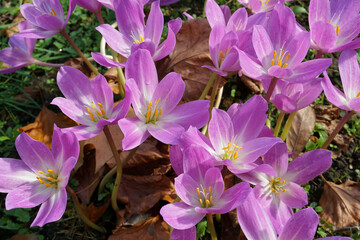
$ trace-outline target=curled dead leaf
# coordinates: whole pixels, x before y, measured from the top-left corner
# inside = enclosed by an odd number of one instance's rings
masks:
[[[243,83],[255,94],[261,94],[264,90],[264,89],[261,82],[250,78],[248,76],[242,75],[240,78]]]
[[[293,152],[298,155],[302,152],[311,135],[313,130],[315,126],[315,113],[313,109],[309,106],[296,112],[292,123],[290,129],[286,138],[286,142],[287,146],[289,152]]]
[[[344,183],[339,185],[331,182],[326,182],[324,186],[324,190],[319,202],[319,205],[322,206],[323,210],[320,214],[320,217],[326,221],[340,228],[351,226],[359,226],[360,214],[360,183],[348,180]]]
[[[81,71],[82,72],[91,80],[96,76],[91,70],[84,62],[81,58],[70,58],[63,64],[66,66],[70,66],[75,68]]]

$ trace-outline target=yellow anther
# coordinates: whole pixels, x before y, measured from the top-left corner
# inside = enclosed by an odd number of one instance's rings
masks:
[[[40,177],[36,176],[37,179],[40,179]]]
[[[142,43],[138,40],[134,41],[139,44],[140,43]]]
[[[47,179],[51,181],[55,181],[55,179],[51,177],[47,177]]]
[[[46,184],[45,183],[46,187],[51,187],[51,184],[47,183]]]
[[[274,49],[273,55],[273,59],[275,59],[277,55],[276,49],[275,51]]]
[[[159,116],[163,115],[162,114],[162,111],[160,107],[159,109]]]
[[[286,63],[281,67],[285,68],[289,65]]]
[[[152,102],[150,100],[149,103],[147,107],[147,109],[150,109],[152,106]]]
[[[206,188],[204,188],[204,189],[204,193],[206,196],[207,192]]]
[[[95,112],[97,113],[99,117],[102,117],[102,115],[100,111],[96,110]]]
[[[360,90],[359,92],[356,96],[356,97],[360,97]]]
[[[228,154],[230,154],[234,153],[234,150],[230,150],[229,152],[228,150]]]
[[[275,179],[279,181],[281,178],[282,177],[278,177]]]
[[[282,50],[280,56],[281,58],[284,54],[284,50]]]
[[[144,38],[142,38],[144,37],[140,35],[140,38],[142,42],[145,42]]]
[[[209,187],[209,192],[211,195],[212,191],[212,187]]]
[[[224,59],[224,55],[223,51],[220,51],[219,56],[219,58],[223,60]]]
[[[206,205],[209,206],[210,205],[210,201],[208,200],[206,200]]]
[[[198,195],[200,195],[200,191],[198,187],[196,190]]]
[[[282,60],[279,60],[277,65],[280,67],[282,66]]]
[[[273,193],[278,194],[280,193],[276,191]]]
[[[52,174],[54,174],[54,171],[50,169],[48,169],[48,172]]]
[[[37,171],[41,174],[44,174],[44,172],[42,171]]]
[[[18,47],[16,46],[14,46],[14,49],[18,49]]]
[[[288,54],[285,58],[286,61],[288,61],[290,57],[290,54]]]
[[[146,119],[149,120],[151,115],[151,111],[150,110],[147,112]]]
[[[271,186],[273,183],[273,179],[271,179],[270,182]]]
[[[276,59],[272,59],[271,66],[274,66],[275,60]]]
[[[331,20],[327,23],[331,24]]]
[[[158,113],[158,109],[155,109],[155,111],[154,116],[157,117]]]
[[[337,25],[336,28],[336,34],[338,37],[339,33],[339,25]]]
[[[210,203],[212,203],[212,199],[213,199],[211,195],[209,199],[210,201]]]
[[[156,105],[160,102],[161,98],[160,98],[155,102],[155,106]]]
[[[282,185],[285,185],[285,180],[283,180]]]
[[[44,184],[44,181],[40,178],[38,179],[41,184]]]
[[[234,155],[234,159],[236,159],[238,155],[238,152],[235,152]]]
[[[51,14],[50,12],[51,15],[56,16],[56,13],[54,9],[52,7],[51,9]]]
[[[265,3],[266,4],[270,1],[268,0],[266,0]]]
[[[86,109],[89,114],[92,121],[95,121],[93,113],[90,111],[89,107],[86,107]]]
[[[283,189],[282,192],[285,193],[286,191],[286,189]]]
[[[270,189],[274,192],[275,192],[275,189],[274,188]]]
[[[104,112],[102,104],[98,102],[99,103],[97,103],[100,108],[102,115],[105,116],[105,110]]]
[[[201,198],[199,200],[201,204],[202,206],[203,204],[203,202]]]

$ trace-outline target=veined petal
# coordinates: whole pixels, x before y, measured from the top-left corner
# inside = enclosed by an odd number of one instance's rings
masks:
[[[220,24],[225,27],[226,25],[224,15],[219,5],[213,0],[208,0],[206,3],[205,10],[207,19],[211,27],[212,28],[213,28],[215,24]]]
[[[254,60],[245,53],[242,51],[236,48],[238,52],[240,64],[242,70],[245,74],[246,75],[252,78],[260,81],[269,77],[263,66],[255,60]]]
[[[49,14],[42,14],[44,15],[36,16],[35,18],[37,25],[42,28],[47,30],[60,32],[60,30],[64,28],[64,22],[58,18]]]
[[[209,50],[211,58],[215,67],[218,68],[219,68],[219,62],[218,60],[220,52],[220,44],[225,35],[225,30],[224,26],[218,23],[214,25],[211,32],[210,31],[209,42]]]
[[[349,107],[353,110],[358,113],[360,112],[360,98],[354,98],[350,100],[349,103]]]
[[[145,32],[145,38],[149,38],[156,45],[154,46],[158,46],[160,41],[164,23],[164,18],[160,8],[160,1],[154,1],[151,5],[151,9],[146,23]]]
[[[91,55],[97,63],[103,66],[108,67],[116,67],[121,66],[119,67],[124,67],[125,64],[123,63],[119,63],[112,60],[106,57],[100,53],[91,52]]]
[[[314,237],[317,227],[319,220],[317,213],[310,207],[299,211],[292,216],[286,224],[279,236],[278,240],[295,240],[299,239],[306,240],[312,240]]]
[[[197,234],[195,225],[192,227],[188,229],[181,230],[175,229],[172,230],[171,237],[172,240],[189,240],[196,239],[196,234]]]
[[[175,178],[175,189],[176,193],[180,198],[185,203],[194,207],[197,206],[201,206],[199,199],[199,197],[197,194],[197,188],[199,187],[199,183],[194,180],[190,175],[186,174],[181,174],[181,175]]]
[[[9,192],[6,198],[5,205],[7,210],[15,208],[31,208],[36,206],[46,201],[56,190],[52,187],[46,187],[45,185],[41,184],[37,181],[33,182],[27,183],[21,185]]]
[[[342,82],[345,95],[348,100],[357,97],[357,95],[360,91],[360,71],[359,64],[357,60],[357,54],[355,50],[347,50],[342,52],[339,59],[339,68],[341,80]]]
[[[186,102],[188,103],[178,105],[173,111],[166,116],[164,116],[163,120],[169,122],[171,121],[183,126],[185,130],[191,126],[198,128],[200,128],[204,126],[208,121],[209,117],[209,101],[207,100],[194,100],[196,101]]]
[[[185,149],[193,144],[196,145],[198,145],[206,149],[207,151],[215,154],[215,152],[211,144],[210,140],[199,131],[196,127],[190,126],[187,131],[183,133],[183,134],[179,139],[178,141],[181,148]]]
[[[190,206],[183,202],[176,202],[174,203],[168,204],[162,207],[160,211],[160,213],[164,220],[171,226],[176,229],[182,230],[191,228],[192,227],[196,225],[205,215],[204,213],[200,213],[196,212],[194,208]]]
[[[26,183],[30,182],[37,181],[36,176],[37,176],[22,160],[7,158],[0,158],[0,166],[1,164],[0,173],[0,192],[4,192],[7,193],[15,189],[19,186]]]
[[[64,114],[73,120],[81,124],[88,125],[95,125],[95,123],[91,121],[91,119],[89,115],[86,111],[85,107],[80,105],[81,103],[76,102],[73,100],[61,97],[57,97],[52,100],[51,104],[54,105],[58,106]]]
[[[117,121],[126,116],[130,108],[131,101],[132,97],[132,92],[129,87],[128,84],[128,82],[126,82],[125,85],[125,96],[112,110],[112,114],[110,118],[115,120]]]
[[[293,75],[290,77],[283,80],[288,80],[295,83],[298,82],[305,82],[313,79],[326,70],[331,64],[332,60],[331,59],[327,59],[323,58],[325,59],[316,59],[300,63],[300,64],[296,66],[293,70]]]
[[[6,74],[15,72],[25,66],[29,64],[20,64],[22,65],[15,66],[0,70],[0,74]]]
[[[225,111],[218,109],[213,108],[212,113],[212,117],[209,123],[209,128],[208,130],[209,134],[209,138],[212,144],[212,145],[217,153],[221,153],[223,152],[223,148],[228,146],[229,142],[231,142],[234,136],[234,129],[232,121],[230,117]]]
[[[241,30],[245,30],[247,24],[248,16],[247,12],[246,12],[245,8],[240,8],[234,12],[227,23],[226,30],[226,32],[233,31]]]
[[[113,93],[111,87],[109,86],[107,81],[103,75],[99,74],[92,80],[91,84],[93,97],[95,104],[100,103],[102,104],[103,108],[105,111],[107,117],[109,118],[113,109],[113,104],[114,102],[113,97]]]
[[[183,173],[184,172],[183,167],[183,154],[181,149],[179,145],[174,145],[170,146],[169,154],[169,158],[171,163],[171,165],[176,174],[179,175]]]
[[[257,56],[260,61],[265,68],[269,68],[271,66],[271,62],[272,56],[274,52],[274,47],[268,34],[263,26],[259,25],[255,26],[254,26],[252,38],[253,45]]]
[[[275,231],[271,222],[267,214],[263,208],[258,202],[253,192],[251,191],[248,196],[246,200],[237,208],[237,217],[241,228],[245,235],[249,239],[261,239],[276,240],[277,238]]]
[[[324,78],[322,82],[321,83],[322,87],[323,87],[326,98],[333,104],[342,109],[349,111],[351,110],[348,105],[348,101],[347,101],[345,96],[340,90],[333,86],[326,72],[324,72]]]
[[[289,207],[292,208],[301,208],[307,204],[308,202],[308,197],[305,191],[302,187],[295,183],[291,182],[287,182],[285,186],[284,187],[286,190],[286,192],[281,192],[278,197]]]
[[[147,125],[142,121],[135,117],[129,117],[131,118],[126,118],[120,119],[118,123],[124,135],[124,137],[122,141],[122,144],[123,150],[130,150],[138,146],[146,140],[149,135],[149,133],[147,130]]]
[[[288,63],[289,67],[295,66],[301,63],[305,57],[307,53],[310,46],[310,34],[307,32],[301,32],[297,34],[296,34],[294,38],[289,41],[288,44],[284,45],[286,46],[283,48],[288,50],[287,54],[291,54],[290,55]]]
[[[286,179],[287,179],[300,185],[304,184],[313,179],[317,176],[321,174],[331,167],[332,161],[331,156],[331,152],[323,149],[317,149],[306,153],[296,158],[292,161],[289,164],[288,170],[286,174]]]
[[[324,22],[328,22],[330,19],[330,4],[329,0],[312,0],[310,1],[309,10],[309,24],[310,26],[314,23],[319,21]]]
[[[171,122],[167,122],[159,120],[154,124],[147,124],[147,128],[150,134],[155,138],[164,143],[169,144],[177,144],[178,139],[182,134],[185,130],[182,126],[176,123]]]
[[[254,185],[258,185],[258,184],[262,185],[263,184],[267,184],[269,180],[268,181],[269,176],[277,176],[277,174],[273,167],[267,164],[262,164],[260,165],[254,169],[252,171],[236,175],[241,179]]]
[[[102,128],[98,128],[94,125],[90,126],[84,125],[78,125],[80,126],[69,127],[71,128],[66,128],[62,129],[62,132],[66,133],[69,132],[73,132],[78,140],[79,141],[86,140],[92,138],[96,136],[103,130]]]
[[[34,28],[30,28],[18,33],[17,32],[17,36],[23,37],[26,38],[30,38],[41,39],[48,38],[52,36],[53,36],[59,32],[60,31],[54,30],[48,30],[40,28],[35,26]]]
[[[56,162],[49,148],[45,144],[40,142],[33,139],[25,133],[23,132],[16,138],[15,145],[20,157],[24,162],[32,171],[36,173],[40,170],[43,171],[48,169],[52,169],[56,164]],[[55,171],[57,169],[53,169]]]
[[[126,57],[130,57],[130,50],[133,43],[131,40],[130,36],[125,36],[120,32],[116,30],[108,24],[103,24],[97,27],[96,26],[96,30],[100,32],[109,46],[117,52]]]
[[[29,21],[34,24],[36,24],[36,22],[35,17],[40,16],[43,14],[42,12],[38,10],[35,6],[29,3],[25,3],[20,6],[20,11],[21,13],[27,21]]]
[[[268,70],[268,74],[274,77],[281,79],[286,79],[292,76],[293,74],[292,70],[275,65],[275,66],[270,67]]]
[[[337,35],[333,25],[329,23],[325,22],[316,22],[311,25],[311,39],[320,51],[325,52],[327,52],[336,45],[337,37]]]
[[[31,227],[36,226],[37,226],[41,227],[47,223],[56,221],[60,219],[64,213],[66,208],[67,198],[67,194],[65,188],[61,188],[63,189],[59,189],[42,204],[37,215],[35,219],[31,225]]]
[[[145,39],[145,41],[144,42],[136,43],[131,46],[131,53],[135,53],[138,49],[143,49],[149,51],[151,56],[153,56],[154,55],[156,46],[155,45],[150,39]]]
[[[278,234],[282,232],[286,223],[292,217],[294,213],[293,214],[292,208],[289,207],[277,197],[273,197],[269,206],[266,207],[266,210],[275,229],[275,230]],[[259,201],[261,205],[264,202],[260,201]]]
[[[288,166],[288,153],[286,144],[283,142],[279,142],[281,143],[277,144],[268,151],[264,156],[264,164],[268,164],[274,168],[277,173],[277,177],[281,177],[287,172]]]
[[[210,186],[212,189],[212,194],[214,205],[216,202],[216,207],[219,199],[219,201],[220,201],[225,199],[228,200],[230,199],[226,199],[226,195],[223,199],[224,187],[224,182],[219,168],[214,167],[207,170],[204,179],[204,187],[208,189],[209,189]],[[235,194],[231,197],[238,196],[235,192],[231,192]]]

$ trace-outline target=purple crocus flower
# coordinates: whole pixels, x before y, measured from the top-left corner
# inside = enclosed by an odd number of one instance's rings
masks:
[[[285,1],[283,0],[238,0],[239,4],[240,3],[252,11],[252,12],[257,13],[264,12],[268,12],[272,10],[278,2],[284,3],[283,2]],[[291,0],[285,0],[286,1],[293,1]]]
[[[339,70],[342,83],[344,91],[343,93],[335,87],[332,84],[326,72],[324,72],[324,79],[322,83],[323,88],[326,96],[329,101],[338,107],[344,110],[349,111],[353,110],[358,113],[360,112],[360,71],[359,64],[357,60],[357,54],[355,50],[344,50],[340,56],[339,61]]]
[[[177,106],[181,99],[185,90],[185,84],[181,77],[181,75],[173,72],[165,76],[163,80],[159,83],[155,65],[149,51],[143,49],[139,49],[133,54],[129,58],[126,65],[126,81],[132,94],[131,101],[135,113],[137,117],[126,118],[119,120],[119,126],[124,134],[124,138],[122,144],[124,150],[129,150],[141,144],[150,134],[157,139],[167,144],[176,144],[177,140],[185,130],[191,125],[197,128],[203,127],[207,122],[209,118],[209,100],[199,100],[190,102]]]
[[[240,64],[243,72],[250,77],[262,81],[268,81],[273,78],[281,79],[293,82],[305,82],[313,79],[327,68],[331,63],[331,59],[318,59],[302,62],[308,51],[310,44],[310,34],[307,32],[298,32],[295,17],[293,11],[284,5],[279,3],[270,14],[266,28],[260,25],[254,26],[252,38],[253,45],[258,59],[255,59],[240,50],[238,52],[240,59]]]
[[[61,4],[58,0],[33,0],[33,4],[27,3],[20,6],[20,11],[31,27],[19,33],[19,36],[30,38],[47,38],[52,36],[58,33],[65,28],[70,16],[76,5],[75,0],[69,0],[69,6],[68,13],[66,19],[64,19],[64,11]]]
[[[251,190],[249,184],[245,182],[240,183],[224,191],[224,184],[220,169],[214,166],[214,162],[213,158],[206,150],[199,146],[191,146],[183,153],[189,157],[190,161],[184,161],[184,173],[175,178],[175,189],[177,194],[182,201],[168,204],[161,208],[160,213],[166,222],[175,229],[182,230],[190,229],[196,225],[206,214],[223,214],[228,212],[242,204]]]
[[[108,8],[114,11],[115,11],[114,4],[114,0],[96,0]],[[160,5],[167,5],[178,2],[180,0],[160,0]],[[148,5],[157,0],[134,0],[143,5],[147,4]]]
[[[80,71],[71,67],[66,66],[60,68],[57,77],[57,81],[59,88],[66,98],[60,97],[55,98],[51,103],[58,106],[65,115],[82,125],[64,129],[62,131],[74,132],[79,141],[94,137],[100,133],[105,125],[112,125],[117,123],[119,119],[124,118],[130,108],[130,100],[131,94],[126,84],[125,98],[115,106],[113,100],[113,93],[104,76],[100,74],[91,81]]]
[[[360,32],[360,17],[359,13],[360,7],[360,1],[356,0],[341,1],[337,0],[311,0],[309,8],[309,23],[312,43],[312,47],[322,53],[329,53],[341,51],[349,48],[352,49],[360,48],[360,39],[352,40],[357,37]]]
[[[265,240],[288,240],[293,239],[310,240],[314,239],[317,228],[319,222],[319,218],[316,212],[311,208],[306,208],[297,212],[289,219],[281,232],[277,235],[266,212],[263,208],[262,204],[257,201],[253,192],[251,192],[248,197],[244,202],[244,203],[237,208],[237,215],[240,226],[245,235],[248,239]],[[348,237],[326,237],[320,239],[327,240],[352,240]]]
[[[71,171],[74,167],[77,161],[79,153],[79,146],[78,141],[72,132],[65,133],[55,125],[52,141],[52,151],[46,145],[38,141],[34,140],[25,133],[21,133],[17,138],[15,142],[16,147],[22,161],[17,159],[5,158],[0,158],[0,192],[8,193],[5,203],[6,210],[16,208],[31,208],[41,204],[38,214],[31,226],[42,226],[47,223],[59,220],[63,214],[66,208],[67,198],[66,188]]]
[[[275,105],[275,107],[283,112],[290,113],[297,111],[308,106],[321,94],[322,90],[321,84],[322,78],[316,78],[316,79],[303,83],[292,83],[279,79],[276,85],[272,95],[270,99],[271,103]],[[264,82],[263,86],[266,91],[269,87],[268,82]]]
[[[221,165],[225,164],[233,173],[238,174],[250,171],[258,166],[254,162],[276,144],[283,141],[279,138],[271,137],[262,137],[258,136],[264,131],[265,123],[267,117],[266,112],[268,108],[266,101],[259,95],[255,95],[243,105],[235,104],[226,112],[218,109],[213,109],[208,131],[209,138],[206,137],[196,129],[191,127],[185,132],[179,140],[179,144],[180,150],[184,149],[193,144],[200,145],[216,158],[217,165]],[[172,163],[176,166],[180,164],[175,162],[182,162],[181,153],[176,148],[171,151],[171,155],[175,157]],[[181,172],[180,167],[176,168]]]
[[[115,30],[108,24],[103,24],[96,28],[103,36],[110,47],[123,56],[127,58],[131,55],[130,54],[140,48],[149,50],[154,60],[157,61],[165,57],[171,53],[175,46],[176,40],[175,36],[180,29],[182,24],[181,18],[179,18],[169,21],[168,26],[168,35],[166,40],[159,45],[164,24],[164,20],[159,1],[156,1],[151,4],[151,10],[145,26],[144,19],[143,5],[136,1],[122,0],[114,0],[114,4],[118,25],[119,31]],[[111,67],[114,66],[124,66],[105,57],[99,53],[92,53],[92,55],[97,62],[102,65]]]
[[[101,9],[102,5],[99,1],[95,0],[75,0],[77,5],[90,11],[95,14],[96,14],[100,12],[101,15]]]
[[[7,48],[0,50],[0,61],[13,66],[6,69],[0,70],[0,74],[5,74],[14,72],[27,65],[35,63],[36,61],[32,56],[34,48],[36,43],[36,39],[32,39],[26,38],[19,36],[17,32],[9,38],[9,44],[11,48]],[[22,21],[18,26],[20,31],[23,31],[29,27],[26,21]]]
[[[281,143],[276,145],[264,155],[264,161],[265,165],[260,165],[253,171],[239,175],[239,177],[248,182],[255,185],[254,192],[260,203],[267,212],[277,232],[281,232],[285,224],[292,214],[292,208],[300,208],[307,204],[307,195],[305,191],[300,185],[304,184],[327,170],[332,165],[331,154],[328,150],[319,149],[308,152],[296,158],[288,164],[288,153],[286,143]]]

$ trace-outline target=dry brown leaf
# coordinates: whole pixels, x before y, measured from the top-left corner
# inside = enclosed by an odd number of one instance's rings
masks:
[[[19,32],[18,25],[19,24],[16,24],[11,26],[7,28],[6,27],[5,34],[8,38],[14,34]],[[25,20],[25,19],[22,14],[20,14],[14,18],[12,22],[13,23],[19,23]]]
[[[351,226],[359,226],[360,214],[360,183],[348,180],[344,183],[339,185],[331,182],[327,182],[324,186],[324,191],[319,201],[319,205],[322,206],[323,210],[320,214],[320,217],[326,221],[340,228]]]
[[[113,67],[106,71],[106,73],[104,75],[105,78],[107,79],[108,83],[112,90],[114,94],[119,94],[119,87],[118,82],[119,84],[117,71],[115,67]]]
[[[50,110],[45,106],[43,106],[42,110],[36,118],[34,123],[31,123],[25,126],[18,129],[19,132],[24,132],[34,139],[42,142],[46,144],[50,149],[51,147],[52,138],[54,123],[60,128],[65,128],[75,126],[76,124],[75,122],[61,113],[56,114]]]
[[[84,62],[81,58],[70,58],[63,64],[66,66],[70,66],[79,70],[82,72],[91,80],[96,76],[92,71]]]
[[[125,227],[120,228],[116,232],[107,239],[112,240],[132,240],[136,239],[147,240],[154,240],[152,239],[161,240],[169,240],[169,228],[167,224],[163,221],[159,214],[158,216],[148,218],[148,219],[133,226],[129,228]]]
[[[234,240],[239,239],[240,232],[240,228],[237,217],[236,209],[233,210],[225,214],[221,215],[221,224],[222,228],[221,239],[226,240]]]
[[[333,105],[315,105],[314,108],[316,116],[316,122],[321,124],[322,125],[326,126],[325,132],[329,135],[330,135],[337,125],[340,120],[340,109]],[[349,136],[346,131],[342,130],[335,136],[335,137],[332,143],[338,146],[340,150],[336,151],[332,151],[332,158],[336,158],[340,156],[341,154],[341,150],[346,151],[354,138],[353,136]]]
[[[250,78],[244,75],[243,74],[240,78],[243,83],[255,94],[261,94],[264,90],[264,89],[261,82]]]
[[[286,141],[287,147],[289,152],[293,152],[297,154],[301,153],[309,139],[315,126],[315,114],[313,109],[309,106],[296,112],[291,126],[287,136]]]
[[[9,240],[36,240],[38,239],[38,235],[36,234],[17,234],[8,239]]]
[[[91,203],[86,209],[86,214],[91,221],[93,222],[97,222],[103,215],[109,206],[111,201],[111,200],[109,197],[106,202],[103,205],[99,206],[95,206],[94,203]]]
[[[174,51],[166,58],[156,63],[160,80],[169,72],[176,72],[181,74],[186,84],[186,89],[183,98],[186,102],[195,100],[199,98],[209,79],[213,72],[201,66],[206,65],[213,65],[209,52],[209,46],[208,41],[211,29],[206,19],[195,19],[185,22],[184,22],[179,32],[176,36],[176,45]],[[225,85],[225,80],[221,77],[221,85]]]

